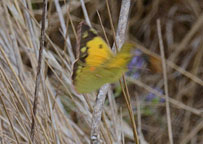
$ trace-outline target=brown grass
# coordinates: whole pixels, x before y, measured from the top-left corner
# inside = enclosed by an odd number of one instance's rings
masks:
[[[126,35],[125,39],[136,43],[138,48],[163,60],[160,56],[159,40],[157,29],[157,19],[160,19],[161,36],[166,60],[165,75],[158,73],[143,73],[138,80],[134,80],[127,78],[129,88],[130,100],[134,114],[140,143],[161,144],[169,143],[180,144],[203,144],[203,138],[203,63],[203,1],[199,0],[138,0],[135,2],[131,0],[131,6]],[[48,0],[48,18],[46,21],[46,48],[43,53],[41,84],[39,86],[39,96],[35,129],[35,143],[54,143],[83,144],[90,143],[90,138],[93,106],[95,102],[96,93],[90,94],[84,96],[76,93],[71,82],[72,64],[75,60],[76,28],[79,22],[89,18],[90,22],[99,32],[103,36],[102,24],[109,42],[113,47],[115,37],[117,39],[116,33],[119,28],[118,24],[121,6],[121,1],[112,0],[108,0],[111,16],[110,18],[107,8],[106,1],[96,0],[85,0],[85,7],[82,9],[80,1],[72,0],[67,3],[62,0]],[[42,0],[0,0],[0,7],[0,90],[0,143],[8,144],[13,143],[33,143],[31,139],[30,134],[35,85],[38,62],[38,57],[40,42],[40,27],[42,12]],[[108,92],[106,101],[103,108],[102,118],[99,128],[100,136],[102,141],[108,144],[113,143],[134,143],[133,130],[131,121],[132,117],[128,112],[130,108],[126,106],[122,93],[115,96],[115,87],[120,87],[116,84],[113,84]],[[155,93],[157,96],[166,97],[153,88],[159,88],[166,91],[167,102],[163,103],[145,102],[145,96],[149,93]],[[87,15],[83,16],[85,11],[87,11]],[[113,28],[116,30],[114,35]]]

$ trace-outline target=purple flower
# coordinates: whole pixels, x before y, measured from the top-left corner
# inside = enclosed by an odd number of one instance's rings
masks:
[[[161,98],[157,96],[153,93],[149,93],[147,96],[146,94],[145,101],[150,102],[154,101],[157,102],[164,103],[165,101],[165,99],[163,98]],[[159,88],[154,88],[161,93],[162,94],[163,94],[163,90]]]
[[[135,50],[134,52],[134,56],[131,61],[128,65],[129,72],[128,70],[127,75],[130,76],[131,76],[136,79],[137,78],[139,77],[142,69],[143,69],[146,64],[146,60],[144,59],[143,54],[140,50]]]

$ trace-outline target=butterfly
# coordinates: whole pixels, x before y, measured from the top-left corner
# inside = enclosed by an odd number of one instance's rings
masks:
[[[131,50],[133,49],[134,45],[129,43],[125,43],[122,47],[120,51],[115,55],[107,44],[98,34],[95,29],[91,28],[91,27],[84,23],[81,23],[80,26],[78,40],[79,38],[79,42],[77,45],[78,54],[77,59],[73,66],[73,70],[72,79],[75,90],[79,93],[89,93],[98,89],[103,85],[107,83],[112,83],[118,80],[127,69],[128,64],[132,58]]]

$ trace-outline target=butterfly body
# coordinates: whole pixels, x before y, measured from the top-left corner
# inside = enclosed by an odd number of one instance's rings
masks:
[[[109,47],[103,39],[99,36],[97,34],[95,30],[84,24],[81,27],[81,32],[80,43],[78,51],[79,51],[79,55],[77,60],[74,64],[73,69],[73,73],[72,77],[73,83],[77,92],[80,93],[88,93],[98,89],[103,85],[106,83],[111,83],[117,81],[127,69],[127,65],[131,59],[132,58],[131,51],[134,45],[130,44],[124,44],[120,52],[118,52],[115,56]]]

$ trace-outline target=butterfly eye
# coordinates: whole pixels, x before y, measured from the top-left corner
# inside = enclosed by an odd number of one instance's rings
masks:
[[[101,44],[99,44],[99,48],[102,49],[103,47],[103,45]]]

